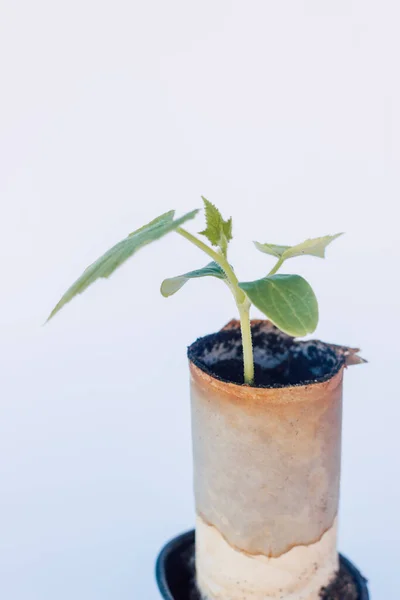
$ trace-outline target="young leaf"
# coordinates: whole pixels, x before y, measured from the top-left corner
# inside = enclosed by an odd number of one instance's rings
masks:
[[[212,261],[203,268],[186,273],[182,275],[166,279],[162,282],[160,292],[165,297],[169,297],[176,293],[190,279],[211,276],[224,280],[226,277],[223,270],[216,262]]]
[[[48,321],[66,304],[70,301],[77,295],[81,293],[99,278],[107,278],[128,259],[142,247],[154,241],[159,239],[168,233],[175,230],[184,223],[189,220],[194,218],[199,210],[194,210],[177,219],[173,220],[175,211],[170,211],[164,214],[130,234],[126,238],[115,245],[86,269],[74,284],[67,290],[53,310],[47,320]]]
[[[318,304],[314,292],[306,280],[297,275],[280,275],[268,276],[262,279],[250,282],[239,283],[240,288],[245,291],[251,302],[273,322],[282,331],[293,336],[302,336],[314,331],[318,323]]]
[[[262,244],[258,242],[254,242],[256,248],[262,252],[275,256],[284,260],[297,256],[310,255],[322,258],[325,258],[325,249],[330,243],[343,234],[339,232],[338,234],[309,239],[295,246],[282,246],[271,244]]]
[[[232,237],[232,217],[225,221],[222,216],[219,210],[210,202],[206,198],[202,197],[204,203],[207,228],[199,233],[205,236],[213,246],[218,246],[224,254],[226,254],[227,246]]]
[[[278,258],[281,258],[285,252],[286,251],[290,248],[290,246],[286,246],[264,243],[266,244],[262,244],[256,241],[255,240],[254,244],[258,250],[259,250],[264,253],[274,256]]]
[[[174,217],[175,213],[175,210],[170,210],[149,222],[131,233],[130,233],[128,237],[135,235],[144,230],[148,230],[150,227],[152,228],[157,225],[167,224],[173,222]]]

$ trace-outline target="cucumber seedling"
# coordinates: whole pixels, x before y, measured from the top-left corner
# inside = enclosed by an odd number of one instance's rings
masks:
[[[182,227],[188,221],[194,218],[199,211],[194,210],[179,218],[175,218],[175,211],[169,211],[128,235],[125,239],[115,245],[86,269],[74,284],[64,294],[49,316],[48,321],[66,304],[100,278],[107,278],[119,267],[142,247],[173,231],[201,250],[213,260],[204,267],[175,277],[165,279],[161,285],[161,292],[164,297],[170,297],[191,279],[212,276],[224,282],[232,293],[239,312],[241,328],[244,370],[244,382],[250,385],[254,383],[254,364],[249,310],[253,304],[273,322],[283,332],[296,337],[305,335],[314,331],[318,322],[318,303],[312,288],[304,278],[295,274],[276,274],[286,260],[298,256],[309,255],[324,258],[326,246],[342,234],[331,235],[307,240],[295,246],[285,246],[268,243],[253,242],[258,250],[276,258],[277,262],[266,276],[258,280],[246,282],[239,281],[233,268],[228,261],[228,247],[232,237],[232,219],[224,220],[220,212],[213,204],[203,197],[206,222],[206,228],[198,234],[209,240],[209,245]]]

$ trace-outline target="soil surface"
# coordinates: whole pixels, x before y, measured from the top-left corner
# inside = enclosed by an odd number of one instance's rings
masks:
[[[345,348],[326,344],[318,340],[298,341],[280,331],[268,322],[257,322],[252,328],[255,374],[254,386],[268,388],[310,384],[330,379],[341,367],[345,362]],[[243,370],[243,354],[240,329],[234,328],[222,330],[218,332],[198,339],[188,348],[188,358],[199,368],[214,377],[223,381],[240,385],[244,383]]]

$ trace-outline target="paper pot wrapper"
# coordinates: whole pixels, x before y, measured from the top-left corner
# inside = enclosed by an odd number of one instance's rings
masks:
[[[256,378],[254,386],[243,385],[241,340],[239,323],[233,320],[220,332],[199,339],[188,348],[190,362],[195,496],[197,516],[196,539],[197,582],[203,597],[212,600],[227,598],[234,600],[280,598],[298,600],[318,599],[320,588],[332,578],[337,568],[336,531],[340,481],[343,369],[348,365],[364,362],[357,354],[358,350],[317,341],[297,341],[281,332],[267,321],[252,321],[252,327]]]

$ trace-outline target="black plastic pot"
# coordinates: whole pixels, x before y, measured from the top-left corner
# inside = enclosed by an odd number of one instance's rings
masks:
[[[156,568],[156,579],[161,595],[164,600],[191,600],[190,595],[193,588],[194,570],[194,550],[195,532],[193,530],[180,535],[168,542],[162,549],[157,559]],[[346,558],[340,555],[341,564],[344,565],[352,576],[357,586],[359,594],[359,600],[369,600],[369,594],[366,580],[355,566]]]

